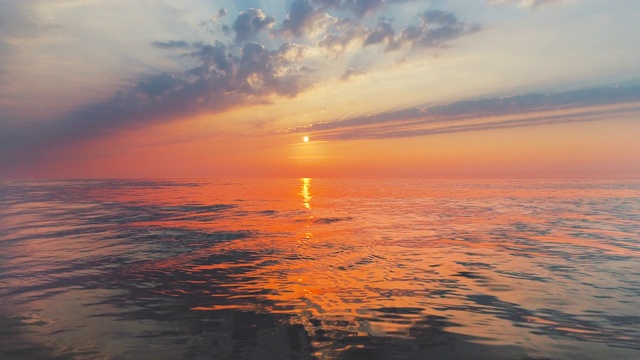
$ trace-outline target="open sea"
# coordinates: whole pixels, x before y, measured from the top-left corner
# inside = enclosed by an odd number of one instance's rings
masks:
[[[142,180],[0,181],[0,359],[582,359],[640,359],[640,181],[508,181],[344,180],[307,178],[266,180]]]

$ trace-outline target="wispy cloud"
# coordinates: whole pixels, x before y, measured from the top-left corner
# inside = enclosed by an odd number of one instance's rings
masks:
[[[372,30],[358,24],[343,20],[334,24],[334,30],[331,32],[327,32],[322,39],[317,42],[316,46],[327,54],[327,57],[333,59],[337,59],[342,56],[347,49],[351,46],[361,46],[365,38],[368,37]]]
[[[438,106],[414,107],[400,110],[333,121],[321,122],[289,129],[289,132],[314,133],[314,138],[327,140],[372,139],[410,137],[449,133],[564,123],[607,119],[607,115],[619,113],[636,112],[640,110],[640,84],[629,86],[613,86],[592,88],[548,94],[530,93],[505,97],[466,100]],[[593,107],[620,104],[632,103],[632,106],[625,106],[614,109],[597,109]]]
[[[386,20],[381,21],[376,28],[369,32],[364,42],[365,46],[380,44],[385,45],[385,51],[391,51],[400,49],[405,46],[409,46],[415,48],[429,48],[440,47],[445,45],[452,40],[481,30],[481,26],[477,24],[470,24],[458,19],[454,13],[440,10],[428,10],[418,15],[419,25],[408,26],[397,33],[391,23]]]
[[[189,44],[185,41],[181,40],[173,40],[169,41],[156,41],[152,42],[152,45],[158,48],[167,50],[168,49],[185,49],[189,48]]]
[[[59,118],[44,119],[35,126],[33,122],[25,122],[0,116],[0,162],[9,163],[17,160],[16,156],[31,156],[58,144],[90,139],[116,131],[137,128],[203,113],[220,113],[236,107],[268,102],[278,97],[285,98],[294,97],[321,82],[331,80],[318,71],[328,67],[326,59],[337,60],[349,49],[355,51],[364,47],[378,46],[391,50],[441,46],[454,39],[477,29],[458,19],[454,13],[438,10],[430,10],[414,16],[411,24],[396,33],[385,19],[372,29],[364,19],[384,8],[409,1],[402,0],[295,0],[291,4],[286,17],[279,22],[261,9],[251,8],[239,12],[235,19],[229,17],[226,9],[221,9],[208,20],[208,24],[215,27],[218,40],[207,42],[196,42],[183,39],[159,39],[149,43],[162,56],[184,59],[193,66],[181,72],[169,72],[140,76],[130,86],[122,87],[110,98],[81,106]],[[8,37],[30,36],[40,28],[24,11],[29,3],[0,2],[0,30],[0,52],[6,51]],[[346,63],[343,69],[333,69],[335,79],[348,80],[364,72]],[[271,36],[264,44],[259,42],[261,33],[267,33]],[[232,23],[224,23],[223,17]]]
[[[294,96],[311,85],[306,70],[294,64],[304,51],[304,46],[285,43],[272,51],[257,43],[245,43],[241,49],[239,55],[235,56],[229,47],[219,42],[212,45],[199,43],[185,45],[183,41],[153,42],[153,46],[172,51],[182,51],[184,55],[196,60],[199,65],[180,74],[160,74],[143,78],[134,86],[118,92],[111,99],[83,106],[63,117],[34,126],[10,127],[7,121],[0,121],[0,162],[11,162],[15,155],[33,153],[56,144],[88,139],[103,135],[113,130],[142,127],[152,123],[162,122],[203,112],[221,112],[240,105],[246,105],[270,96]]]

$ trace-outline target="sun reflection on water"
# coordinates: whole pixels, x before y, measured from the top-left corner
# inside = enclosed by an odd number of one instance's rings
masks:
[[[26,322],[43,318],[52,320],[33,328],[33,342],[57,341],[69,348],[80,343],[81,332],[119,334],[124,323],[132,329],[132,343],[122,345],[122,352],[148,345],[149,334],[159,334],[152,341],[174,345],[189,338],[218,357],[246,357],[248,349],[274,350],[264,358],[282,358],[286,349],[296,359],[307,353],[322,359],[363,358],[474,358],[480,353],[505,354],[494,358],[569,358],[568,352],[586,354],[585,343],[612,358],[633,358],[628,355],[637,349],[637,279],[631,277],[638,265],[637,190],[593,184],[585,199],[559,191],[578,191],[577,185],[545,182],[488,185],[475,182],[453,184],[371,182],[355,188],[348,182],[316,180],[314,190],[317,197],[311,209],[311,177],[278,181],[195,183],[117,182],[51,186],[43,199],[41,183],[12,200],[15,204],[0,209],[10,230],[0,229],[0,269],[5,281],[0,295],[16,303],[26,298],[25,310],[11,310]],[[98,352],[109,347],[115,335],[98,344]],[[135,333],[141,318],[151,325]],[[178,331],[163,333],[165,322]],[[24,283],[24,274],[29,274],[30,285]],[[62,192],[66,202],[55,201]],[[597,263],[599,272],[589,271]]]
[[[307,209],[311,209],[310,200],[311,202],[312,197],[310,191],[311,182],[311,178],[301,178],[300,180],[302,185],[301,188],[299,195],[301,195],[303,199],[303,206]]]

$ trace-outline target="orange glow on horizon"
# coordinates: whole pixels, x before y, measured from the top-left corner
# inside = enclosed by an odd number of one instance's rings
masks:
[[[134,129],[78,144],[63,147],[49,153],[46,161],[22,168],[23,173],[52,178],[67,177],[96,178],[156,177],[211,178],[215,177],[264,178],[274,177],[355,178],[403,177],[448,178],[631,178],[640,176],[640,145],[633,136],[637,133],[636,113],[630,113],[615,119],[551,125],[439,134],[435,135],[379,139],[325,140],[327,134],[320,132],[314,141],[300,141],[300,135],[287,133],[255,134],[246,142],[247,135],[221,126],[204,117],[143,129]],[[356,128],[348,131],[357,132],[361,130]]]

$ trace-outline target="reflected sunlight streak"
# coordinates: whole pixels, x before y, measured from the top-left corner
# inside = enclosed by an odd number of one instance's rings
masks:
[[[310,202],[312,198],[310,191],[311,179],[312,178],[301,178],[300,180],[302,184],[302,186],[299,195],[302,196],[303,200],[303,206],[307,209],[311,209]]]

